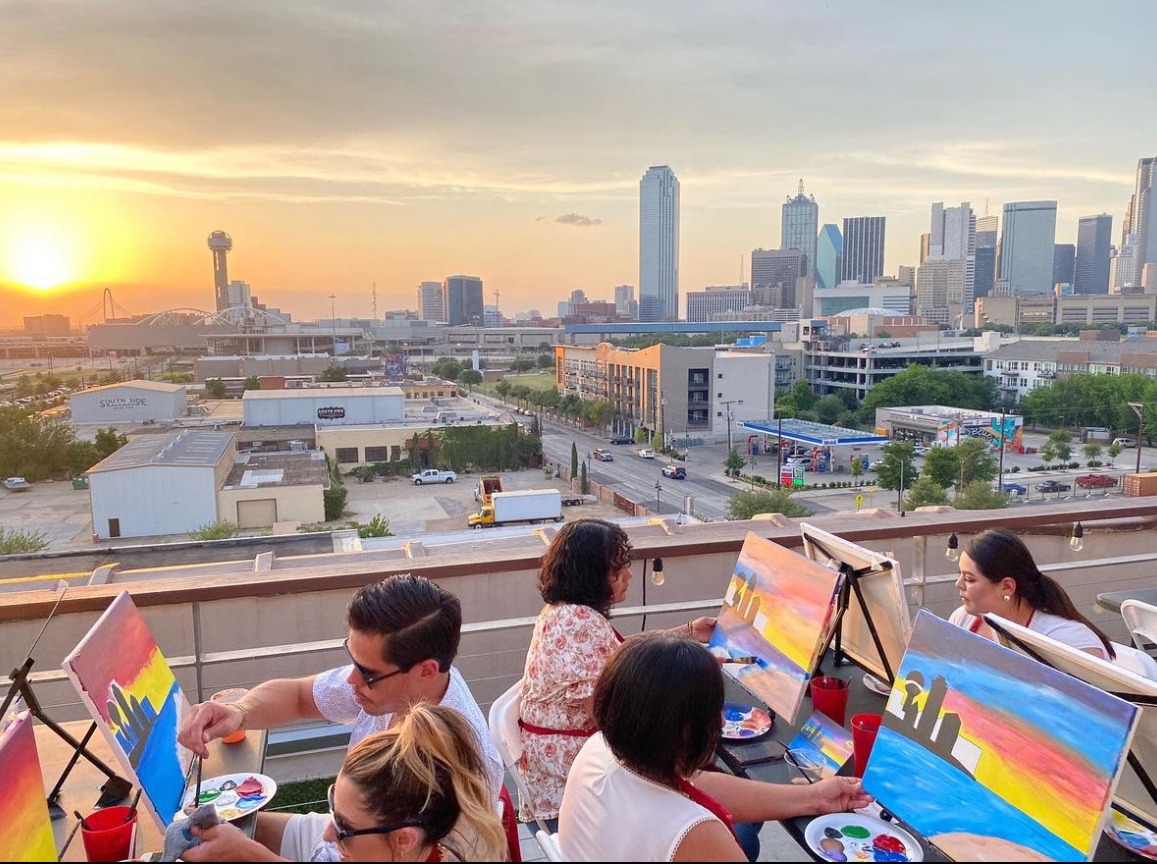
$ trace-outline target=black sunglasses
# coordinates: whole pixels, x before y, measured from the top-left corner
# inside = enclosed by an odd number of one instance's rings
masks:
[[[376,675],[371,673],[354,659],[352,654],[349,649],[348,641],[348,637],[343,641],[343,645],[352,664],[357,670],[363,681],[366,687],[372,688],[378,682],[409,671],[409,669],[400,668],[392,672]]]
[[[335,785],[331,784],[327,792],[328,805],[337,843],[342,845],[349,838],[368,835],[384,835],[406,827],[419,827],[420,823],[413,821],[406,821],[397,825],[383,826],[361,829],[344,829],[338,822],[334,807],[334,793]]]

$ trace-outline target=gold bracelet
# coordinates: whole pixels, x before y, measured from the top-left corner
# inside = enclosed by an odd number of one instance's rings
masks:
[[[688,621],[686,625],[688,637],[693,637],[693,631],[692,627],[693,623],[692,621]]]
[[[242,714],[242,720],[238,730],[244,730],[248,728],[249,714],[251,708],[243,703],[239,701],[232,703]]]

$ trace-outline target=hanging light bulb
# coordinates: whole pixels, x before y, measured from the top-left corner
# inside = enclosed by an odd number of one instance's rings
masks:
[[[1084,535],[1082,523],[1078,521],[1074,525],[1071,537],[1069,543],[1071,551],[1079,552],[1084,548],[1083,533]]]
[[[655,586],[661,586],[665,584],[664,566],[662,558],[655,558],[653,562],[651,580]]]
[[[958,535],[953,531],[948,540],[945,555],[947,559],[954,562],[958,560],[960,556]]]

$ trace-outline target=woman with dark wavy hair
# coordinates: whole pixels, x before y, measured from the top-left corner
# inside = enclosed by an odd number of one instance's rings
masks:
[[[1112,659],[1116,655],[1107,636],[1079,612],[1059,583],[1041,572],[1024,542],[1013,532],[1003,529],[991,529],[974,536],[959,560],[960,576],[956,584],[963,605],[950,616],[950,622],[993,640],[995,635],[982,618],[984,614],[991,613],[1103,659]]]
[[[541,561],[537,584],[546,606],[539,614],[526,660],[520,711],[523,752],[520,768],[530,793],[530,800],[521,800],[520,816],[525,822],[538,818],[554,827],[568,771],[581,746],[595,730],[591,701],[596,679],[622,640],[608,620],[612,604],[624,601],[631,579],[631,545],[627,533],[617,524],[599,519],[582,519],[564,524]],[[716,619],[702,616],[676,630],[703,643],[709,640]]]

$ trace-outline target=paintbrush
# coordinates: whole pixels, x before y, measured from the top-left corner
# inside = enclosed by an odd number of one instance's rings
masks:
[[[202,770],[203,760],[198,755],[197,760],[197,765],[196,786],[195,795],[193,800],[194,808],[198,807],[201,792],[202,780]]]
[[[86,831],[91,830],[84,818],[77,809],[73,811],[75,816]]]
[[[130,811],[126,816],[124,822],[128,823],[136,816],[138,804],[144,788],[138,788],[138,790],[132,801]]]

